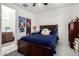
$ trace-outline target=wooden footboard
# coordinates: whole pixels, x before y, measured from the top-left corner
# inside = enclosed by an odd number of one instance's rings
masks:
[[[23,55],[30,56],[50,56],[51,54],[51,48],[39,45],[32,43],[27,42],[22,40],[18,40],[18,52],[22,53]]]

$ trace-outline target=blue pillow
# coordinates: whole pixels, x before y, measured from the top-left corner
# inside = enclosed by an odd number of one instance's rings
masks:
[[[39,34],[41,34],[42,29],[41,31],[40,29]]]
[[[51,31],[50,34],[57,34],[57,29],[55,29]]]
[[[35,33],[30,33],[33,34],[39,34],[39,32],[33,32]]]

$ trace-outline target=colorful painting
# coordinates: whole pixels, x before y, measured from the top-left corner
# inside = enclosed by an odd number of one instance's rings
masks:
[[[31,33],[31,19],[26,19],[26,35],[30,35]]]
[[[25,18],[20,16],[19,17],[19,32],[25,32]]]

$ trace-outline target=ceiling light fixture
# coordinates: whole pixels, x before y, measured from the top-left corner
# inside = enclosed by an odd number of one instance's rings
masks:
[[[48,4],[49,3],[33,3],[32,7],[33,6],[34,7],[38,4],[39,6],[43,4],[43,5],[47,6]],[[23,5],[24,7],[28,7],[28,5],[24,3]]]

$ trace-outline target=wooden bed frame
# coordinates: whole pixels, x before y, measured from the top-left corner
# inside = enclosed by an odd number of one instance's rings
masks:
[[[18,40],[18,52],[22,53],[23,55],[30,56],[51,56],[51,51],[52,51],[50,47],[39,45],[38,45],[34,43],[27,42],[22,40]],[[46,28],[51,29],[49,30],[58,29],[58,25],[41,25],[40,28],[40,30]]]

